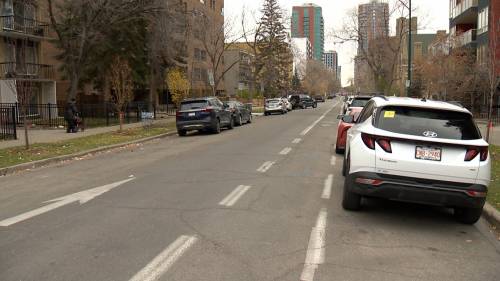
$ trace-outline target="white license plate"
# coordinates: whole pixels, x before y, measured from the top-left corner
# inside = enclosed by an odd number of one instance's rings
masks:
[[[188,113],[189,118],[190,117],[192,117],[196,116],[196,113]]]
[[[442,148],[438,148],[417,146],[416,145],[415,157],[416,159],[425,160],[437,161],[441,161]]]

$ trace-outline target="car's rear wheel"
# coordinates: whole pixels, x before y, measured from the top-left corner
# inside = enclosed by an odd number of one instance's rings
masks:
[[[483,208],[460,208],[456,207],[458,208],[454,208],[454,214],[457,220],[462,223],[467,224],[473,224],[477,222],[480,218],[483,212]]]
[[[178,130],[178,135],[181,136],[186,136],[187,135],[187,131],[185,130]]]
[[[335,150],[336,154],[343,154],[345,150],[343,149],[341,149],[336,146]]]
[[[342,203],[342,207],[346,210],[355,211],[360,209],[361,207],[361,199],[362,199],[361,195],[354,193],[350,191],[350,185],[351,183],[346,179],[344,182],[344,186]],[[345,174],[347,175],[349,171],[350,167],[349,158],[347,158],[347,162],[345,165]]]

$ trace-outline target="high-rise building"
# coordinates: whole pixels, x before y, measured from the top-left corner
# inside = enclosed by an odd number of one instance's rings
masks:
[[[387,1],[379,0],[371,0],[369,3],[358,5],[358,25],[359,29],[358,50],[355,60],[355,83],[358,91],[372,91],[371,86],[371,78],[372,76],[367,62],[364,56],[370,47],[370,42],[382,38],[389,37],[389,22],[390,20],[389,5]]]
[[[331,71],[337,71],[338,63],[338,53],[335,51],[328,51],[323,53],[323,63],[324,63],[326,68]]]
[[[291,27],[292,38],[301,38],[305,37],[309,39],[313,49],[313,58],[317,60],[321,61],[323,57],[324,47],[324,20],[322,14],[322,9],[321,7],[311,3],[307,3],[301,6],[294,6],[292,13],[292,29]]]
[[[381,37],[387,37],[389,34],[389,20],[390,22],[389,4],[386,2],[378,0],[372,0],[368,3],[359,5],[358,10],[358,23],[360,36],[359,40],[359,44],[358,48],[361,48],[365,50],[368,50],[371,41]],[[358,55],[360,55],[360,50],[358,50]]]

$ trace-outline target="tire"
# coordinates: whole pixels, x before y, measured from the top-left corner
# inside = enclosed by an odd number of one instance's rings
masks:
[[[483,208],[454,208],[454,215],[456,219],[460,222],[464,224],[473,224],[477,222],[480,218],[483,212]]]
[[[264,116],[268,116],[270,114],[268,112],[264,112]]]
[[[253,118],[251,113],[250,112],[249,117],[247,123],[248,124],[252,123],[252,118]]]
[[[230,118],[230,121],[228,127],[227,125],[227,129],[231,130],[233,129],[235,124],[234,119],[235,118]]]
[[[237,121],[236,124],[238,126],[242,126],[243,124],[242,117],[243,116],[239,115],[236,121]]]
[[[335,150],[336,154],[344,154],[345,150],[346,149],[340,149],[336,147]]]
[[[346,179],[344,182],[343,197],[342,202],[342,206],[345,210],[354,211],[359,210],[361,207],[361,202],[362,196],[353,192],[349,191],[350,187],[350,182]],[[350,165],[348,159],[347,162],[345,166],[345,174],[347,175],[349,170]]]
[[[214,128],[213,129],[213,133],[216,134],[220,134],[221,130],[220,121],[217,117],[217,120]]]
[[[347,173],[346,172],[346,160],[344,156],[343,160],[342,175],[345,177]]]
[[[182,137],[187,135],[187,131],[185,130],[178,130],[178,135]]]

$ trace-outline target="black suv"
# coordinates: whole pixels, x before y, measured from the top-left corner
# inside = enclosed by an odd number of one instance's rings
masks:
[[[187,99],[181,102],[180,107],[176,114],[176,125],[179,136],[185,136],[188,131],[196,130],[203,131],[211,131],[217,134],[220,133],[222,127],[226,127],[229,129],[233,129],[234,125],[234,120],[228,105],[221,102],[218,98],[212,97],[205,97],[207,98]]]

